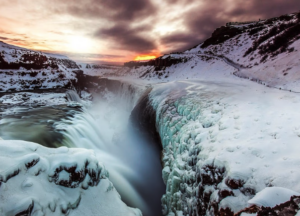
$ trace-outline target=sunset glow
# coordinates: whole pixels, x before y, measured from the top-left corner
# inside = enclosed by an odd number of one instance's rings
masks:
[[[215,29],[231,21],[243,21],[263,19],[292,12],[300,6],[300,1],[290,0],[276,0],[276,4],[272,1],[264,1],[263,5],[258,1],[247,4],[242,0],[217,0],[213,2],[201,0],[192,0],[187,4],[186,0],[167,1],[153,0],[125,0],[121,1],[117,0],[108,1],[94,0],[79,1],[73,0],[66,1],[60,0],[49,1],[45,0],[36,1],[26,0],[1,0],[0,13],[0,41],[31,49],[60,53],[76,59],[82,62],[89,62],[123,64],[128,61],[141,61],[154,59],[163,53],[167,53],[183,51],[200,43],[207,39]]]
[[[140,55],[136,57],[135,56],[134,61],[142,61],[154,59],[158,57],[159,56],[151,55]]]

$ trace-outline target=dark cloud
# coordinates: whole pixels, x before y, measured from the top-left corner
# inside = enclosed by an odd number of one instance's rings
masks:
[[[176,34],[171,34],[162,38],[161,41],[162,45],[163,43],[166,48],[165,53],[172,52],[184,51],[190,48],[196,44],[200,43],[201,42],[201,38],[191,34],[185,33],[178,33]]]
[[[135,21],[155,14],[156,9],[151,0],[87,0],[79,2],[78,0],[67,0],[69,1],[56,0],[55,2],[60,6],[55,6],[55,12],[60,13],[68,13],[74,16],[91,19],[92,17],[97,19],[102,18],[106,19],[110,21]]]
[[[6,41],[4,40],[9,40],[9,38],[0,36],[0,40]]]
[[[78,0],[71,0],[65,1],[59,0],[55,0],[56,4],[52,6],[52,11],[56,14],[68,14],[81,19],[90,21],[91,20],[107,23],[108,25],[114,27],[104,27],[99,28],[95,27],[97,29],[92,32],[92,36],[101,40],[107,40],[111,41],[111,48],[116,48],[118,49],[136,52],[148,52],[155,49],[155,42],[140,33],[142,32],[150,32],[153,28],[148,25],[142,25],[142,27],[132,27],[132,23],[137,24],[144,21],[147,18],[155,16],[157,9],[151,0],[88,0],[79,2]]]
[[[248,21],[274,17],[287,13],[296,12],[300,7],[300,1],[292,0],[274,0],[270,1],[266,0],[253,0],[249,1],[241,0],[216,0],[212,1],[208,0],[202,0],[202,4],[188,11],[182,18],[187,30],[184,34],[175,33],[161,38],[161,44],[167,43],[169,46],[173,44],[174,47],[172,51],[184,50],[193,46],[208,38],[215,29],[223,25],[227,22],[234,21]],[[186,1],[184,0],[168,0],[169,2],[176,3],[181,3]]]
[[[97,31],[94,35],[95,37],[108,39],[114,42],[114,47],[120,49],[124,50],[128,50],[141,53],[148,53],[153,51],[156,47],[154,40],[149,39],[144,35],[141,34],[146,31],[147,31],[147,29],[152,27],[144,26],[137,28],[130,28],[130,26],[122,25],[114,25],[116,26],[110,28],[104,29],[102,28]]]
[[[50,3],[54,13],[61,14],[68,14],[86,20],[103,20],[110,26],[114,26],[108,28],[98,27],[93,33],[93,37],[111,41],[112,48],[115,48],[129,51],[146,53],[151,51],[157,49],[156,45],[159,41],[166,49],[161,52],[185,50],[207,39],[216,28],[230,21],[239,21],[254,20],[272,17],[291,12],[300,9],[300,0],[247,0],[240,0],[165,0],[165,2],[157,5],[154,0],[88,0],[84,1],[72,0],[65,1],[61,0],[54,0],[55,4]],[[149,23],[143,26],[143,29],[131,26],[138,24],[144,23],[145,19],[154,18],[151,20],[156,20],[155,18],[158,13],[162,11],[166,14],[166,19],[168,19],[168,13],[172,12],[171,7],[175,5],[180,6],[184,8],[192,4],[196,6],[187,11],[179,18],[184,25],[185,31],[173,32],[163,36],[155,38],[151,38],[147,35],[151,35],[154,23]],[[173,22],[174,18],[168,21]]]

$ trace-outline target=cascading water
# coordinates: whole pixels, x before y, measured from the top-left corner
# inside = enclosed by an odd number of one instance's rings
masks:
[[[120,194],[123,201],[130,206],[140,208],[145,216],[161,215],[161,204],[160,200],[165,190],[161,174],[160,152],[154,143],[136,132],[128,121],[131,112],[136,102],[145,89],[143,88],[137,88],[132,85],[124,83],[120,86],[119,91],[113,93],[109,93],[105,96],[107,100],[100,98],[96,99],[92,107],[88,109],[84,107],[82,108],[83,112],[77,112],[75,115],[56,124],[55,128],[64,135],[63,145],[69,146],[92,149],[96,151],[99,158],[105,165],[110,174],[110,179]],[[69,92],[68,99],[78,101],[75,92]]]
[[[74,101],[80,103],[81,101],[80,97],[79,96],[75,91],[71,90],[70,90],[66,92],[66,96],[69,102],[70,101]]]

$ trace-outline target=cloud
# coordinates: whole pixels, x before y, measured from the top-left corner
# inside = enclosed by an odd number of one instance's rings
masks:
[[[184,33],[180,33],[174,32],[161,38],[161,43],[166,43],[170,46],[173,45],[174,47],[173,51],[183,50],[191,47],[210,37],[210,36],[215,29],[223,25],[227,22],[234,21],[242,21],[255,20],[274,17],[287,13],[295,12],[295,8],[300,8],[300,1],[290,0],[271,0],[273,1],[255,0],[248,1],[242,0],[216,0],[212,1],[206,0],[202,0],[198,5],[185,13],[182,17],[183,21],[183,25],[186,29]],[[185,0],[167,0],[170,2],[181,4],[185,4]]]
[[[83,1],[71,0],[66,1],[60,0],[55,0],[56,4],[51,6],[52,10],[56,13],[63,14],[67,13],[77,17],[85,18],[90,19],[104,19],[115,22],[120,21],[124,22],[125,21],[136,21],[137,19],[141,19],[151,15],[155,14],[156,9],[150,0],[96,0],[87,0]]]
[[[166,36],[161,39],[161,44],[165,44],[164,45],[166,48],[165,52],[167,53],[170,52],[177,52],[184,51],[190,48],[196,44],[199,44],[201,41],[201,37],[197,37],[197,36],[186,33],[182,33],[171,34]]]
[[[182,51],[200,43],[209,37],[215,29],[231,21],[245,21],[269,18],[296,11],[300,8],[300,1],[296,0],[182,0],[69,0],[42,0],[38,1],[24,0],[2,0],[0,14],[1,29],[8,32],[0,31],[0,35],[4,41],[19,39],[25,39],[28,43],[40,41],[42,47],[49,48],[63,49],[67,52],[75,52],[74,47],[67,44],[75,37],[81,37],[93,43],[91,53],[102,53],[111,54],[118,53],[128,59],[140,54],[159,53],[166,53],[174,51]],[[11,14],[14,14],[13,20]],[[46,39],[45,43],[41,42]]]
[[[156,49],[156,44],[155,46],[154,40],[149,39],[144,35],[143,37],[142,32],[146,31],[152,27],[144,26],[135,28],[131,28],[130,26],[119,24],[119,25],[112,26],[114,27],[104,29],[102,28],[95,32],[94,36],[98,38],[101,38],[108,39],[113,42],[112,47],[113,48],[114,47],[119,49],[128,50],[141,53],[147,53],[151,52]]]
[[[57,15],[69,15],[81,20],[81,24],[91,23],[94,28],[90,27],[90,32],[86,34],[100,41],[107,41],[108,47],[112,49],[116,49],[126,51],[143,53],[152,51],[156,49],[155,39],[150,39],[151,37],[141,33],[144,32],[151,32],[152,26],[143,23],[145,20],[155,16],[157,11],[156,7],[151,0],[88,0],[79,2],[76,0],[61,1],[63,0],[55,0],[55,4],[49,5],[53,13]],[[76,22],[74,25],[79,26]],[[142,25],[137,26],[140,22]],[[52,31],[56,33],[58,31]]]

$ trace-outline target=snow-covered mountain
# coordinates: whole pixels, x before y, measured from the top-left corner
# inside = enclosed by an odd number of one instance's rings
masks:
[[[26,49],[0,42],[0,91],[14,91],[38,89],[44,89],[64,87],[70,86],[72,82],[76,80],[76,74],[72,71],[79,69],[76,63],[65,56],[46,53],[39,52]]]

